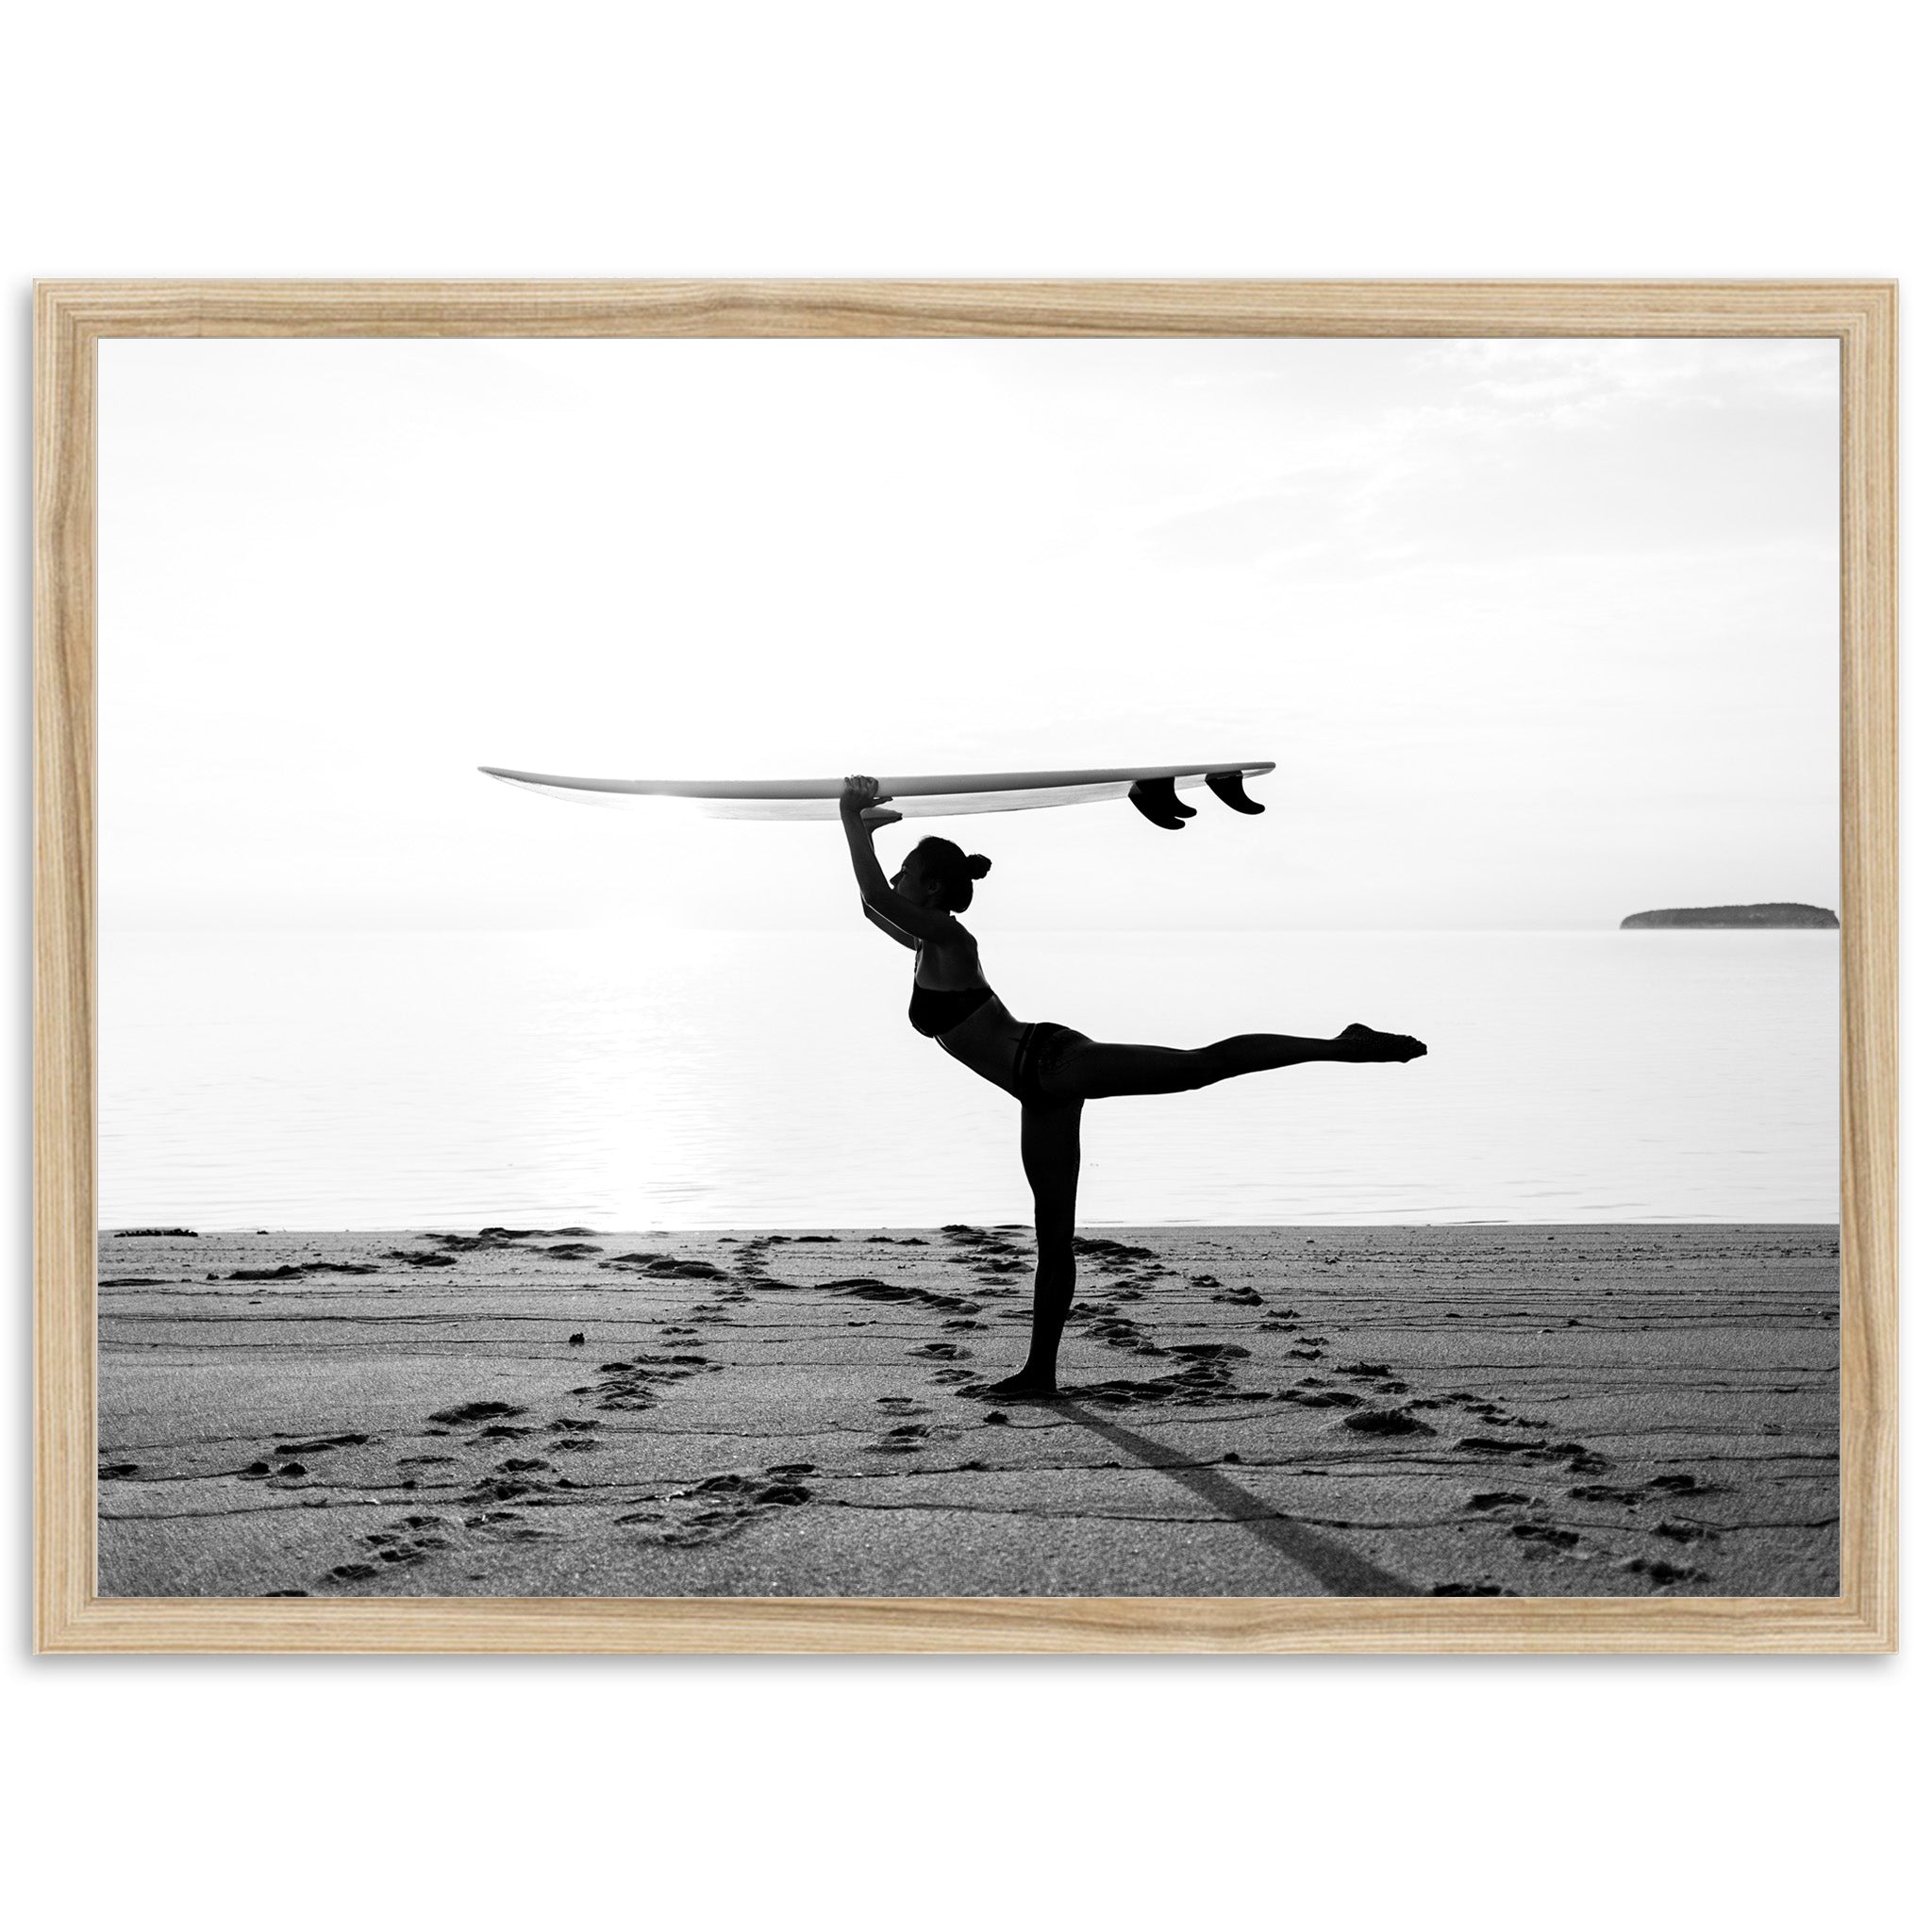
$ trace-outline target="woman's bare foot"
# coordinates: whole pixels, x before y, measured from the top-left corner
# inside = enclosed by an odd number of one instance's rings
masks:
[[[1013,1375],[982,1387],[974,1392],[983,1397],[1012,1401],[1041,1401],[1054,1399],[1058,1393],[1057,1383],[1052,1376],[1041,1376],[1030,1371],[1024,1370]]]
[[[1334,1042],[1341,1051],[1341,1058],[1353,1061],[1373,1062],[1404,1062],[1427,1053],[1426,1045],[1412,1037],[1380,1032],[1358,1023],[1346,1026]]]

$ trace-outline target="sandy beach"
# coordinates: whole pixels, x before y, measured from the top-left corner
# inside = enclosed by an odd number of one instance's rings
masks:
[[[1822,1595],[1838,1591],[1838,1235],[1832,1226],[1619,1225],[1106,1230],[1084,1237],[1058,1404],[995,1406],[974,1392],[1024,1355],[1033,1243],[1021,1227],[686,1235],[579,1229],[257,1234],[107,1233],[100,1242],[100,1591],[107,1595]]]

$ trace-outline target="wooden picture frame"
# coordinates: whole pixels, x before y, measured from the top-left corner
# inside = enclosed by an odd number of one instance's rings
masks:
[[[1886,1652],[1897,1628],[1897,288],[1888,282],[45,282],[36,291],[36,1642],[43,1652]],[[1842,772],[1841,1594],[1830,1598],[103,1599],[95,1591],[96,1234],[94,1188],[95,346],[104,339],[161,337],[1105,336],[1832,337],[1840,345]]]

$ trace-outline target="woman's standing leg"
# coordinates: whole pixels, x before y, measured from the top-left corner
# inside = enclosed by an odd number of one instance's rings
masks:
[[[1074,1292],[1074,1234],[1080,1159],[1080,1102],[1050,1107],[1022,1107],[1022,1161],[1034,1196],[1037,1259],[1030,1349],[1024,1367],[1016,1374],[990,1386],[985,1392],[1012,1399],[1051,1395],[1057,1391],[1057,1355]]]

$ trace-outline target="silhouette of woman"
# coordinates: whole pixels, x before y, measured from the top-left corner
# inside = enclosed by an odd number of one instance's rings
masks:
[[[909,1021],[954,1058],[1020,1101],[1022,1162],[1033,1194],[1038,1252],[1030,1350],[1022,1371],[987,1388],[985,1393],[1008,1399],[1043,1399],[1058,1392],[1055,1365],[1075,1283],[1074,1240],[1083,1106],[1088,1100],[1193,1091],[1241,1074],[1313,1061],[1407,1061],[1427,1052],[1421,1041],[1352,1024],[1332,1040],[1261,1033],[1234,1036],[1194,1050],[1100,1042],[1056,1022],[1019,1022],[985,981],[974,937],[958,921],[991,863],[945,839],[927,837],[915,845],[889,881],[872,845],[873,833],[901,817],[878,804],[875,779],[856,774],[846,779],[840,812],[867,919],[916,954]]]

